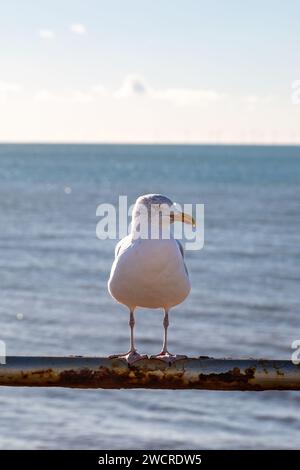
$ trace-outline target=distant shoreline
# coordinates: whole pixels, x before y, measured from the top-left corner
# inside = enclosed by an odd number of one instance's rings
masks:
[[[0,146],[51,146],[49,145],[58,146],[108,146],[112,147],[123,146],[148,147],[220,147],[262,147],[271,148],[275,147],[280,148],[300,148],[300,143],[250,143],[252,144],[244,143],[176,143],[172,143],[164,142],[160,143],[156,142],[155,143],[147,142],[142,143],[128,142],[76,142],[40,142],[36,141],[30,142],[0,142]]]

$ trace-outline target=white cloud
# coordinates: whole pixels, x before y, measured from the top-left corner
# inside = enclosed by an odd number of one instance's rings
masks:
[[[72,32],[79,35],[83,35],[86,34],[86,28],[83,24],[79,23],[75,23],[71,25],[70,28]]]
[[[157,90],[153,92],[153,96],[155,99],[164,100],[169,102],[177,106],[200,106],[205,104],[212,103],[222,100],[227,96],[223,93],[219,93],[213,90],[207,89],[173,88],[169,88],[162,90]]]
[[[41,89],[37,91],[34,96],[34,100],[38,102],[44,103],[56,101],[57,102],[61,101],[61,97],[56,95],[50,91],[46,89]]]
[[[270,94],[264,95],[260,95],[260,96],[253,94],[248,94],[241,97],[241,99],[242,103],[246,106],[246,110],[249,111],[254,111],[260,106],[266,105],[270,106],[277,101],[278,97],[275,95]]]
[[[135,96],[150,95],[152,94],[151,91],[143,77],[136,75],[128,75],[124,80],[120,88],[115,91],[114,96],[116,98],[126,98]]]
[[[247,95],[243,97],[243,101],[248,104],[257,104],[259,101],[260,100],[258,96],[256,95],[250,94],[252,95]]]
[[[136,75],[128,75],[124,79],[120,87],[114,90],[110,90],[100,83],[94,85],[83,89],[77,89],[67,88],[58,93],[45,89],[41,89],[36,92],[34,96],[34,100],[41,103],[60,103],[69,104],[74,103],[84,105],[88,105],[92,103],[98,103],[105,98],[106,105],[109,100],[141,100],[148,105],[151,101],[153,105],[156,103],[168,103],[174,107],[181,107],[205,109],[214,109],[218,105],[220,109],[225,106],[233,112],[237,109],[241,109],[247,112],[254,112],[258,107],[260,108],[264,106],[268,108],[276,101],[276,97],[269,95],[243,94],[245,95],[230,95],[223,92],[212,89],[179,87],[153,88],[148,83],[142,76]],[[2,92],[16,91],[20,88],[18,84],[0,82],[0,97]],[[7,98],[2,94],[2,100]]]
[[[78,90],[70,90],[72,89],[65,90],[65,92],[60,94],[56,94],[49,90],[45,89],[40,89],[35,93],[34,98],[35,101],[41,103],[76,103],[85,104],[89,103],[93,101],[93,97],[91,93]]]
[[[158,101],[164,101],[176,106],[200,106],[221,101],[228,96],[224,93],[220,93],[209,89],[187,88],[181,87],[175,88],[155,89],[151,87],[144,78],[138,75],[127,75],[123,81],[120,88],[111,92],[101,84],[97,84],[86,90],[75,90],[69,89],[59,96],[54,94],[48,90],[38,90],[35,96],[35,100],[41,102],[56,101],[60,101],[82,103],[90,103],[98,98],[109,97],[117,99],[121,99],[139,97],[145,97],[151,100]],[[244,102],[248,105],[253,105],[254,98],[250,95],[244,98]]]
[[[39,32],[39,36],[43,39],[53,39],[55,35],[54,31],[53,31],[49,29],[40,29]]]
[[[20,92],[22,88],[20,84],[12,82],[10,82],[0,81],[0,93],[3,94],[12,93],[16,93]]]
[[[1,104],[5,103],[9,97],[9,96],[14,95],[22,90],[22,88],[20,84],[12,82],[0,81],[0,100]]]
[[[149,86],[143,77],[136,75],[128,75],[124,80],[120,88],[114,92],[114,98],[128,98],[136,96],[146,96],[152,99],[157,100],[166,101],[177,106],[197,106],[218,101],[223,99],[227,96],[223,93],[219,93],[213,90],[207,89],[177,88],[154,89]]]
[[[71,101],[75,102],[76,103],[85,104],[89,103],[93,101],[93,98],[91,94],[89,93],[83,92],[79,90],[76,90],[72,92],[71,97]]]
[[[91,92],[98,96],[103,97],[108,95],[108,91],[102,84],[98,84],[91,87]]]

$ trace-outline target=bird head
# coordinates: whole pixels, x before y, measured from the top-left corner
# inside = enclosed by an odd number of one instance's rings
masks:
[[[151,228],[151,234],[155,228],[160,229],[166,227],[170,227],[171,223],[178,222],[190,224],[194,227],[196,222],[192,216],[183,212],[179,209],[177,204],[167,197],[159,194],[148,194],[139,197],[136,201],[133,209],[132,220],[132,226],[134,232],[139,228],[142,232],[144,228],[149,234],[149,228]],[[144,227],[140,226],[144,225]]]

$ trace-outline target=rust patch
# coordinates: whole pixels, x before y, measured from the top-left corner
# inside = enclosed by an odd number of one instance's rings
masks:
[[[86,388],[123,388],[125,379],[125,377],[127,382],[129,380],[128,373],[116,373],[114,369],[110,369],[106,367],[102,367],[98,370],[89,369],[73,370],[66,370],[60,373],[58,379],[57,385],[68,387],[69,386],[73,387]]]
[[[5,385],[22,386],[39,386],[37,387],[48,386],[49,381],[54,386],[53,381],[55,381],[55,374],[53,370],[49,368],[44,370],[42,369],[31,371],[27,370],[25,371],[21,370],[11,374],[5,376]]]
[[[282,371],[281,370],[278,366],[274,365],[274,369],[275,369],[277,375],[280,376],[284,376],[284,372]]]
[[[130,367],[124,367],[112,368],[102,367],[97,370],[86,369],[76,370],[67,370],[60,373],[56,385],[68,387],[117,389],[126,388],[174,389],[205,389],[238,390],[260,390],[261,387],[251,382],[255,375],[255,367],[247,369],[243,373],[236,367],[224,373],[196,374],[186,373],[182,370],[177,370],[171,367],[147,369],[132,366]]]
[[[47,369],[43,370],[43,369],[30,372],[30,374],[34,376],[35,375],[41,375],[39,376],[48,375],[51,373],[52,373],[52,369],[48,368],[50,369]]]
[[[255,376],[256,367],[252,367],[245,370],[245,373],[242,373],[238,367],[235,367],[227,372],[221,373],[199,374],[199,378],[201,383],[205,389],[232,390],[262,390],[261,386],[254,384],[250,382]]]

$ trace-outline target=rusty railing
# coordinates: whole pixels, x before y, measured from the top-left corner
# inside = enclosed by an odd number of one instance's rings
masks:
[[[6,357],[6,363],[0,365],[0,386],[62,387],[79,388],[126,389],[142,388],[149,389],[189,389],[254,391],[271,390],[300,390],[300,365],[295,365],[290,361],[281,360],[227,359],[216,359],[204,357],[182,359],[172,364],[165,363],[157,359],[144,359],[130,366],[123,360],[97,357],[88,357],[73,356],[69,357]]]

